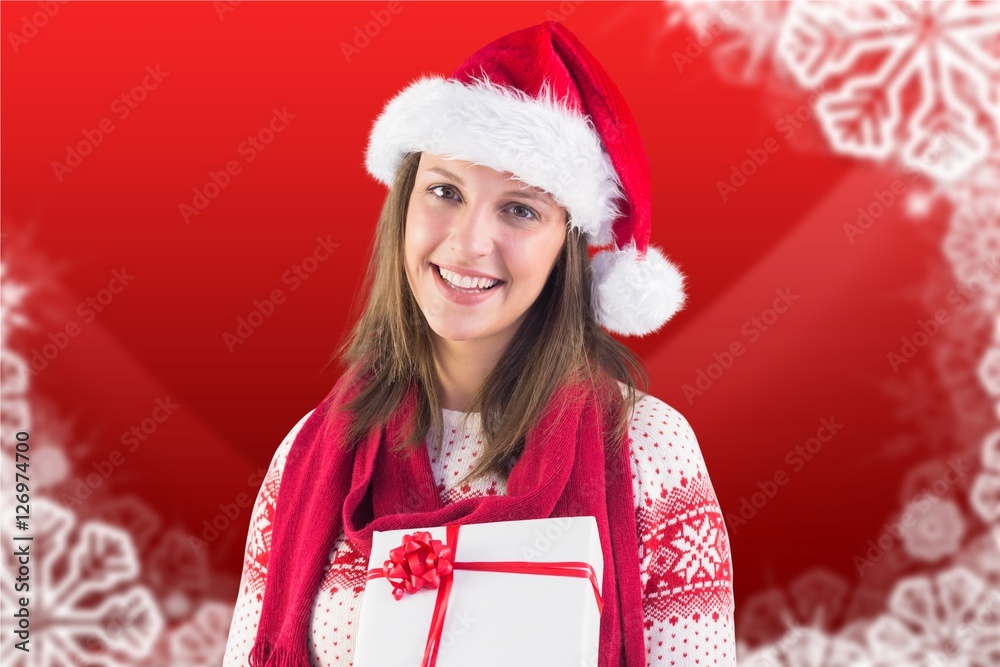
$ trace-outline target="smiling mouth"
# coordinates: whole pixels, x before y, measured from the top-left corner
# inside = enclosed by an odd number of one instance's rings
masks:
[[[505,283],[504,281],[498,280],[492,285],[485,287],[474,287],[468,288],[462,287],[453,283],[444,276],[440,267],[432,263],[432,268],[447,286],[456,291],[464,293],[482,293],[487,292]]]

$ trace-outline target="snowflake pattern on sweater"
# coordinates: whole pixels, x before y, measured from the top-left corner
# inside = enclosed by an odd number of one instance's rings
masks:
[[[736,667],[732,566],[728,533],[698,442],[688,422],[678,411],[655,397],[640,394],[631,422],[633,492],[635,499],[648,667]],[[340,531],[312,608],[310,662],[313,667],[351,667],[368,562]],[[284,461],[309,412],[292,429],[275,452],[255,503],[247,539],[240,588],[226,647],[224,667],[247,666],[259,622],[266,579],[272,523]],[[430,463],[445,505],[466,498],[507,493],[505,482],[498,476],[460,483],[482,449],[478,413],[467,414],[443,409],[444,436],[439,448],[428,443]]]

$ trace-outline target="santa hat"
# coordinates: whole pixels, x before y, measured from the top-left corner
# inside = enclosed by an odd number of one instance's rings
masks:
[[[513,173],[519,180],[548,192],[569,212],[569,225],[585,233],[591,247],[609,246],[591,258],[594,275],[593,306],[600,325],[622,336],[644,336],[657,330],[685,305],[684,275],[650,242],[650,181],[648,163],[633,115],[609,75],[575,36],[560,23],[551,21],[500,37],[471,56],[449,78],[421,77],[389,101],[373,127],[366,155],[366,170],[379,181],[390,186],[403,157],[410,152],[427,152]]]

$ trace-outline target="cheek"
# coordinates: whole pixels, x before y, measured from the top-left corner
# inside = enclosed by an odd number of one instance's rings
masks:
[[[411,204],[408,210],[404,236],[404,243],[407,248],[419,253],[427,253],[440,242],[440,230],[444,229],[444,224],[439,217],[423,209],[418,205]]]

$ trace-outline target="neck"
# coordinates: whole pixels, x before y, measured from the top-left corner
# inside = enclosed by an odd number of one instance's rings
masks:
[[[432,333],[434,357],[440,390],[439,401],[444,409],[467,412],[474,396],[482,385],[486,377],[495,366],[506,347],[495,341],[481,339],[466,341],[451,341]]]

